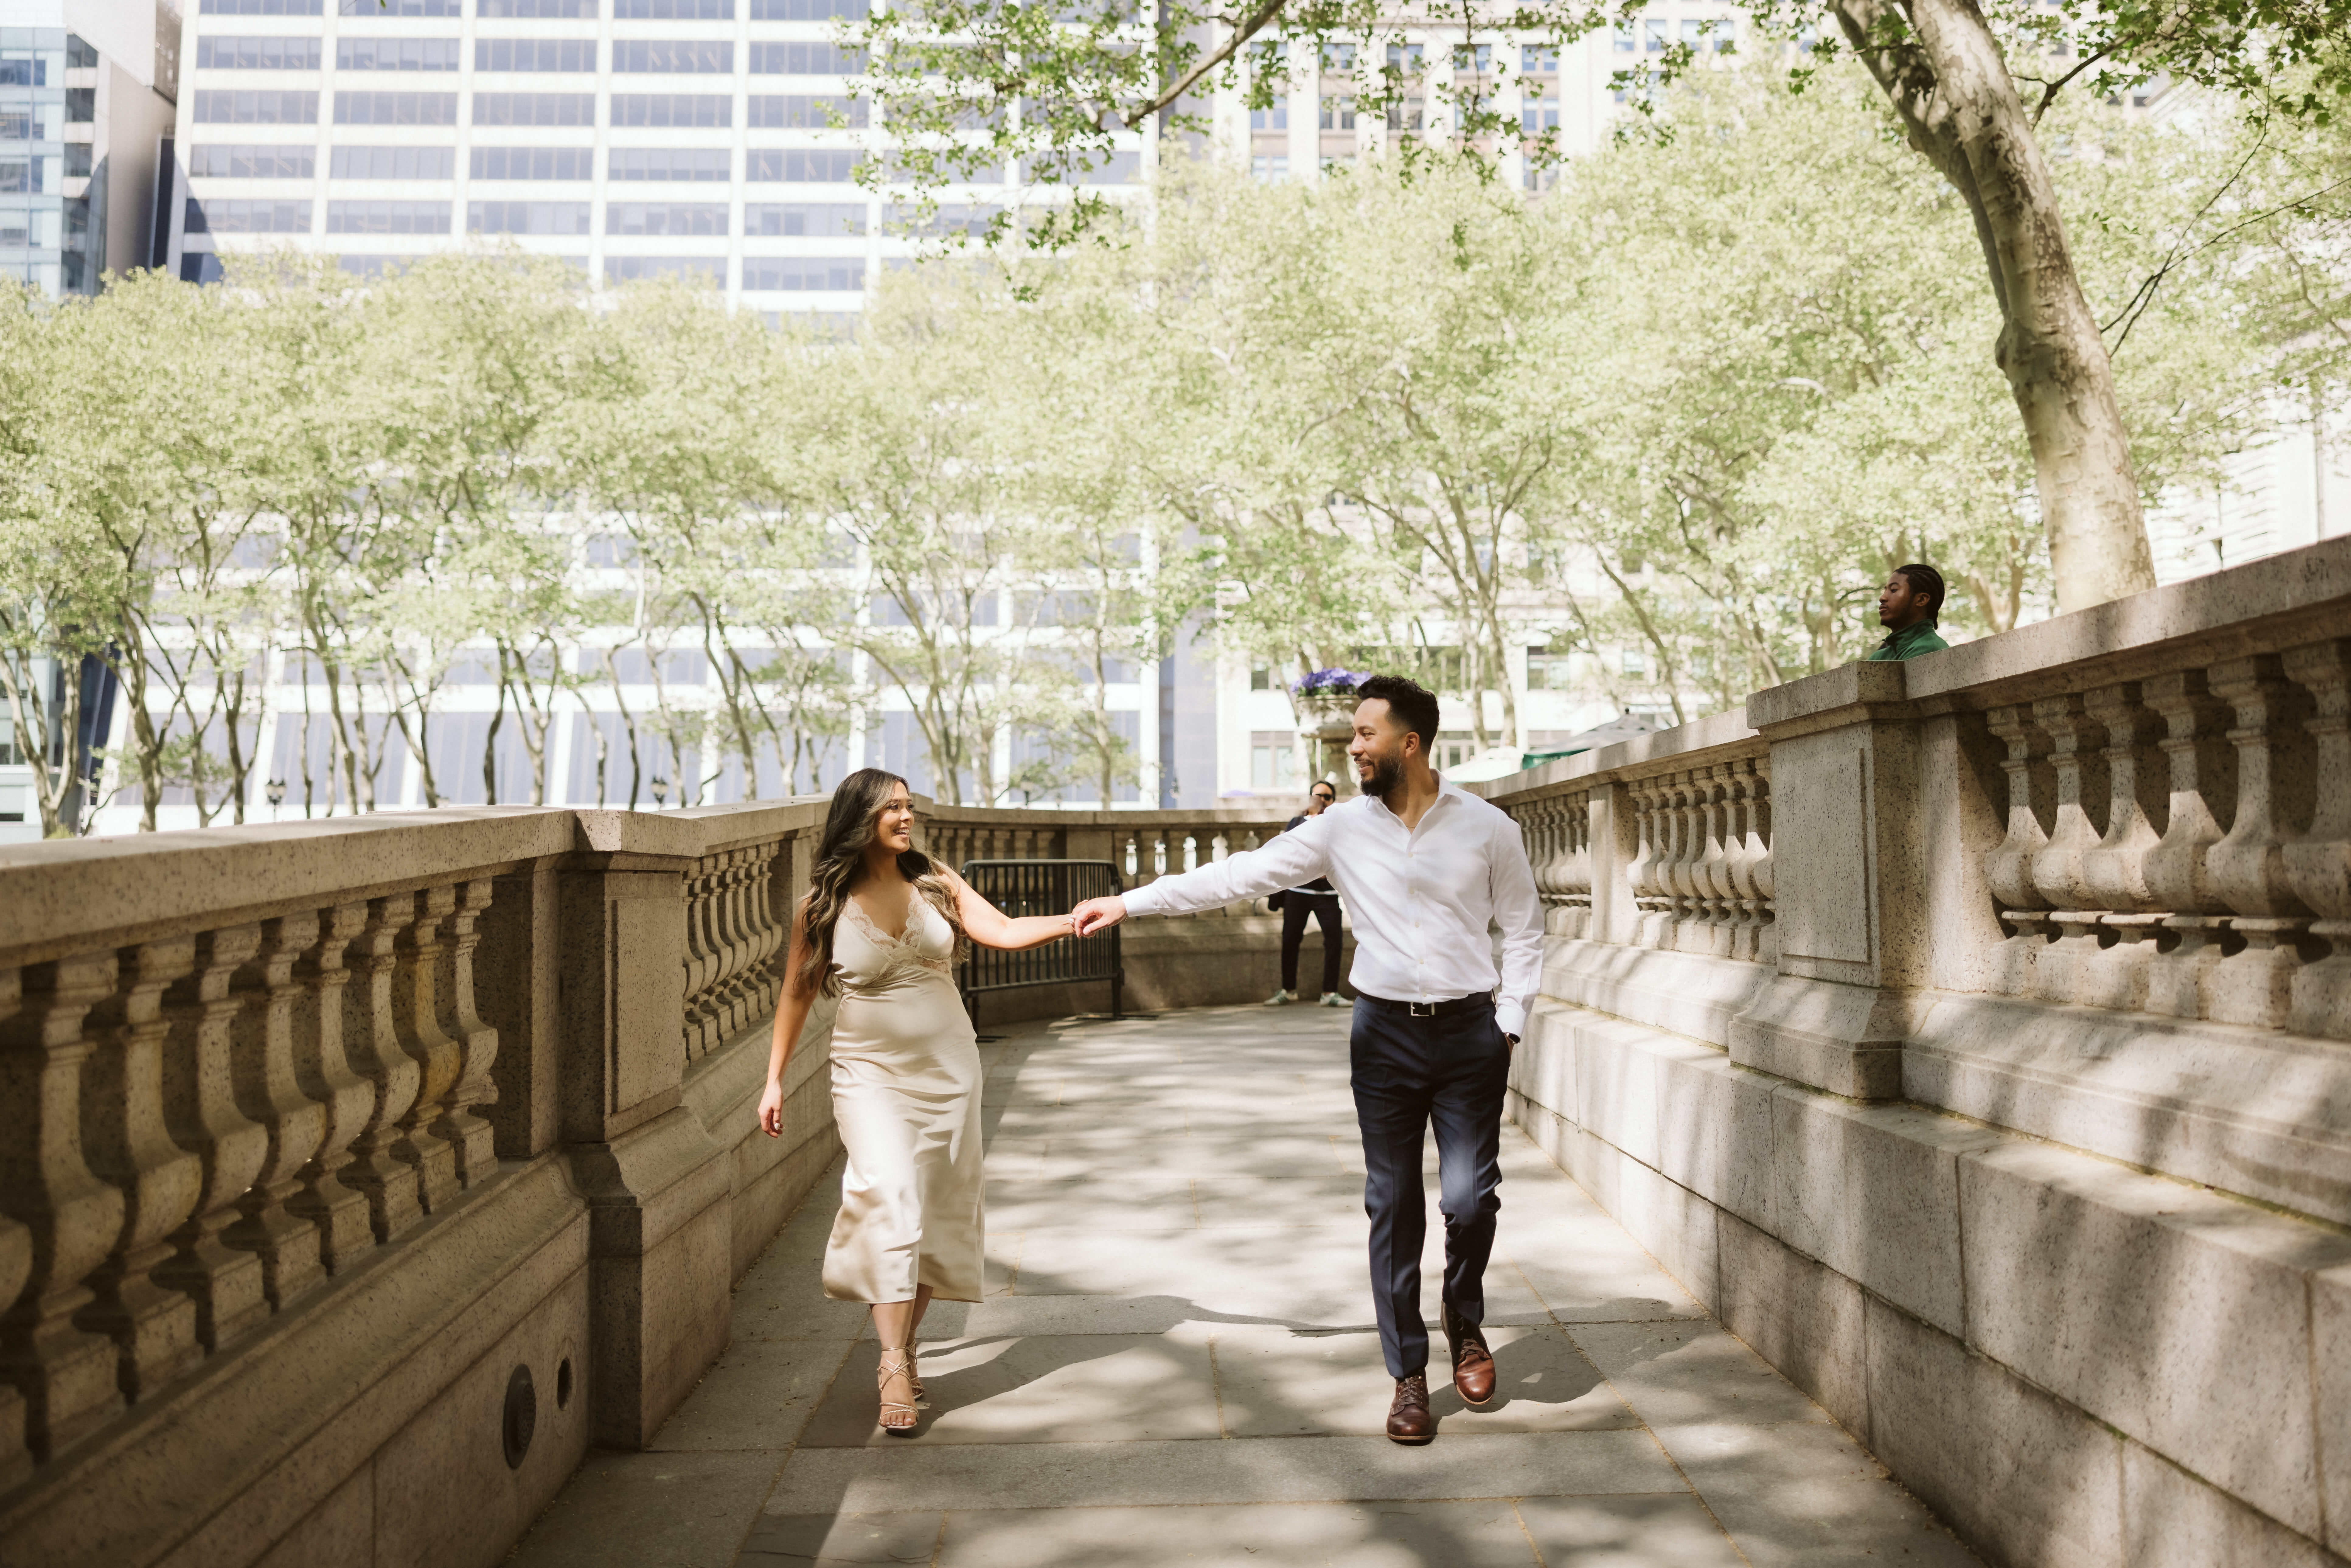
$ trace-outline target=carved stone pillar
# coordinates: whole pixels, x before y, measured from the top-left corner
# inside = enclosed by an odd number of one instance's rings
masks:
[[[202,1158],[203,1181],[191,1218],[172,1233],[172,1253],[152,1272],[158,1283],[186,1292],[196,1304],[198,1338],[214,1354],[267,1315],[265,1274],[257,1256],[225,1244],[222,1233],[240,1218],[235,1205],[266,1165],[268,1130],[240,1109],[235,1093],[235,1024],[245,1000],[234,988],[235,975],[258,952],[261,928],[250,925],[202,934],[197,938],[193,972],[167,994],[171,1027],[165,1046],[163,1081],[167,1123],[175,1143]]]
[[[2314,706],[2305,725],[2313,742],[2314,794],[2308,831],[2284,846],[2284,858],[2294,893],[2319,918],[2310,932],[2330,943],[2330,954],[2292,976],[2288,1028],[2302,1033],[2351,1040],[2351,643],[2333,641],[2294,650],[2284,656],[2285,672],[2310,694]]]
[[[262,1260],[266,1292],[273,1311],[279,1311],[324,1273],[315,1227],[288,1206],[301,1186],[301,1173],[324,1140],[326,1109],[303,1092],[298,1081],[294,1037],[298,996],[297,966],[318,944],[320,924],[315,912],[265,921],[259,952],[237,975],[238,990],[246,1000],[233,1030],[235,1097],[241,1111],[267,1134],[266,1157],[251,1187],[235,1201],[242,1218],[223,1235],[226,1244],[254,1252]]]
[[[120,954],[120,984],[90,1016],[89,1029],[97,1044],[82,1082],[83,1146],[92,1171],[117,1187],[123,1196],[122,1225],[110,1255],[89,1277],[95,1300],[77,1317],[81,1325],[110,1335],[120,1350],[120,1380],[125,1397],[136,1401],[201,1358],[194,1305],[186,1294],[154,1282],[150,1272],[172,1253],[165,1239],[190,1217],[202,1186],[202,1161],[172,1142],[166,1124],[162,1082],[162,1049],[169,1027],[162,1010],[165,990],[194,969],[194,939],[183,936],[129,946]]]
[[[414,1099],[399,1120],[405,1158],[413,1164],[422,1206],[427,1214],[444,1212],[455,1199],[460,1189],[456,1148],[434,1127],[442,1099],[455,1084],[461,1061],[462,1049],[442,1026],[438,996],[445,948],[444,925],[455,910],[456,889],[443,885],[413,894],[414,918],[402,933],[392,989],[393,1013],[398,1047],[416,1064],[420,1074]]]
[[[2166,733],[2158,747],[2168,760],[2169,785],[2165,831],[2143,862],[2148,894],[2158,908],[2172,912],[2162,926],[2176,935],[2176,945],[2148,964],[2146,1010],[2190,1019],[2205,1016],[2210,971],[2222,956],[2227,923],[2206,866],[2208,852],[2224,837],[2220,824],[2234,817],[2237,795],[2237,754],[2226,738],[2230,708],[2211,695],[2202,671],[2184,671],[2151,679],[2141,686],[2146,702],[2165,720]]]
[[[377,1099],[375,1086],[352,1067],[345,1048],[346,989],[351,977],[344,964],[348,946],[367,926],[368,905],[350,903],[324,911],[319,940],[296,968],[302,988],[293,1014],[294,1067],[304,1093],[320,1107],[323,1124],[319,1146],[299,1174],[299,1189],[287,1201],[289,1211],[306,1218],[316,1229],[321,1265],[332,1274],[350,1267],[374,1244],[366,1193],[341,1179],[351,1163],[351,1145],[367,1124]]]
[[[364,926],[350,946],[344,960],[353,978],[343,989],[342,1046],[353,1069],[369,1082],[374,1092],[365,1123],[350,1145],[350,1159],[338,1179],[366,1197],[376,1241],[385,1243],[414,1224],[423,1214],[415,1172],[416,1157],[401,1124],[414,1103],[422,1077],[422,1067],[402,1048],[394,996],[401,937],[415,916],[413,894],[398,894],[369,901]]]
[[[10,1118],[0,1129],[0,1204],[29,1232],[30,1259],[24,1283],[0,1318],[0,1376],[15,1386],[26,1404],[26,1447],[42,1459],[113,1416],[121,1407],[115,1343],[73,1322],[92,1297],[85,1281],[107,1260],[123,1227],[123,1194],[91,1173],[82,1149],[80,1103],[84,1066],[91,1052],[83,1020],[116,985],[116,957],[107,952],[0,971],[0,1103]]]
[[[2310,821],[2314,779],[2309,732],[2303,726],[2312,710],[2309,695],[2285,677],[2278,658],[2266,656],[2226,662],[2210,671],[2211,690],[2233,706],[2236,723],[2227,734],[2238,755],[2238,805],[2229,831],[2206,855],[2213,891],[2237,916],[2231,928],[2246,945],[2213,967],[2207,990],[2207,1016],[2220,1021],[2283,1028],[2289,1011],[2293,977],[2304,962],[2298,947],[2312,913],[2294,892],[2284,852],[2287,841],[2300,837]]]

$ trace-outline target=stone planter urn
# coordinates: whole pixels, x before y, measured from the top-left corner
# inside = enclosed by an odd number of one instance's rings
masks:
[[[1360,676],[1352,672],[1327,670],[1311,673],[1295,690],[1309,782],[1321,778],[1332,780],[1343,795],[1356,792],[1354,775],[1345,751],[1353,735],[1353,714],[1358,703],[1354,686]]]

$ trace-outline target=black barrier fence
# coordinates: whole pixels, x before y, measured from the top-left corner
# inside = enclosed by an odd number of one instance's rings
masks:
[[[984,993],[1041,986],[1107,980],[1111,985],[1112,1015],[1121,1015],[1123,980],[1120,927],[1114,927],[1082,938],[1066,939],[1025,951],[1012,953],[967,944],[960,988],[976,1026],[978,1017],[978,997]],[[966,882],[1008,916],[1062,915],[1087,898],[1123,894],[1124,881],[1118,868],[1111,862],[1066,860],[974,860],[959,868]]]

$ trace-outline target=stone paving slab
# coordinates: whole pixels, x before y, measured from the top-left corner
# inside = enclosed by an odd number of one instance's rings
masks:
[[[1346,1089],[1346,1012],[1238,1007],[1135,1019],[1014,1026],[986,1046],[987,1299],[933,1304],[920,1330],[931,1406],[911,1440],[875,1426],[875,1344],[863,1306],[824,1301],[818,1281],[840,1175],[829,1174],[736,1288],[732,1344],[645,1453],[593,1455],[510,1559],[524,1568],[913,1563],[955,1568],[1160,1568],[1160,1564],[1332,1564],[1353,1568],[1836,1568],[1864,1563],[1966,1568],[1976,1561],[1821,1410],[1717,1322],[1527,1138],[1505,1127],[1500,1229],[1486,1283],[1499,1394],[1484,1410],[1466,1408],[1445,1378],[1445,1338],[1434,1331],[1436,1443],[1405,1449],[1380,1435],[1389,1393],[1365,1286],[1362,1163]],[[1432,1179],[1424,1309],[1437,1309],[1443,1247]]]

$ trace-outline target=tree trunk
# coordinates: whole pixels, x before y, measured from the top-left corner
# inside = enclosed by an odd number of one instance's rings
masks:
[[[2114,385],[2111,361],[2075,271],[2046,160],[1998,45],[1974,0],[1910,0],[1907,21],[1886,0],[1835,0],[1834,8],[1845,34],[1899,114],[1913,144],[1953,185],[1970,209],[2003,321],[1994,357],[2010,382],[2032,455],[2060,612],[2070,612],[2156,586],[2140,497]]]

